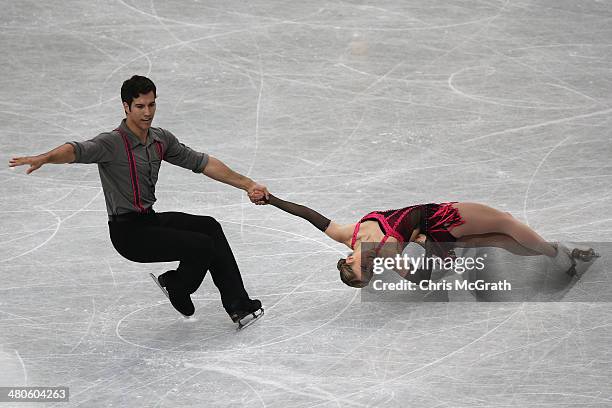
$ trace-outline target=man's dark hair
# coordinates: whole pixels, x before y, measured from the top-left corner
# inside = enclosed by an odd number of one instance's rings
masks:
[[[131,104],[135,98],[137,98],[141,95],[147,94],[152,91],[153,91],[155,98],[156,96],[156,88],[154,83],[149,79],[143,76],[135,75],[129,79],[123,82],[121,89],[121,96],[122,102],[126,102],[131,110]]]

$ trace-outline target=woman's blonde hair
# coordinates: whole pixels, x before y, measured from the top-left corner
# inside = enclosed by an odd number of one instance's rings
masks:
[[[357,288],[362,288],[368,285],[369,279],[365,281],[357,279],[350,265],[346,264],[346,258],[342,258],[337,262],[337,267],[340,273],[340,277],[343,283],[349,286]]]

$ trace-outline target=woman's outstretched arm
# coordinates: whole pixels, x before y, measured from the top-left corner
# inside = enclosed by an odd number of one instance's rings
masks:
[[[269,197],[266,201],[266,203],[274,206],[284,211],[293,215],[298,216],[308,221],[318,229],[323,232],[331,238],[339,242],[345,243],[346,239],[345,234],[346,236],[345,228],[325,217],[319,213],[305,206],[298,204],[283,200],[269,193]]]

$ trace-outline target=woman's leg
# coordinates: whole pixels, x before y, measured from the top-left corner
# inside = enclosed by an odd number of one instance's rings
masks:
[[[488,233],[490,234],[468,235],[462,237],[457,240],[456,245],[457,247],[468,248],[491,247],[501,248],[516,255],[525,256],[539,256],[541,253],[534,251],[523,246],[510,236],[508,235],[496,233]]]
[[[557,254],[556,248],[545,240],[527,225],[522,223],[516,219],[509,213],[500,211],[482,204],[474,203],[456,203],[452,206],[457,209],[465,223],[448,230],[455,238],[459,239],[465,236],[487,234],[504,234],[511,237],[522,246],[537,253],[553,257]]]

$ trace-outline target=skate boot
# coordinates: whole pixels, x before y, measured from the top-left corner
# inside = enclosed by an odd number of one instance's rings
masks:
[[[238,324],[237,330],[239,330],[250,325],[260,318],[264,314],[264,310],[260,301],[256,299],[240,299],[233,302],[228,313],[233,322]],[[252,317],[245,324],[242,320],[250,316]]]
[[[557,251],[556,255],[552,258],[552,262],[555,267],[563,271],[570,276],[575,276],[577,272],[576,269],[576,262],[571,253],[568,247],[561,243],[553,243],[552,245]]]
[[[185,317],[188,317],[194,314],[195,308],[190,298],[190,294],[181,288],[180,285],[173,284],[172,279],[170,279],[171,274],[176,273],[176,271],[168,271],[158,277],[151,273],[150,275],[168,299],[174,308]]]
[[[595,252],[593,248],[583,249],[578,248],[574,248],[571,253],[571,257],[574,259],[577,259],[583,262],[591,262],[594,258],[598,258],[601,256],[596,252]]]

